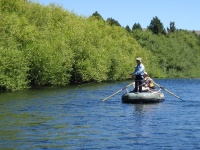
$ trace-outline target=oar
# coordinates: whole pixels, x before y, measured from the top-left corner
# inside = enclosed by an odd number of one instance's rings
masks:
[[[158,84],[154,82],[154,84],[158,86],[162,89],[174,96],[183,101],[185,100],[182,99],[178,96],[166,89],[167,88],[162,87]]]
[[[114,93],[108,97],[102,100],[102,101],[106,101],[107,100],[118,93],[125,89],[133,84],[134,84],[134,82],[121,89]]]

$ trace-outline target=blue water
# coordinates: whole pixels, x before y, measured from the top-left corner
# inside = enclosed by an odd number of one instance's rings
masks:
[[[34,149],[38,150],[42,149],[61,150],[65,149],[74,150],[96,149],[139,150],[155,150],[159,149],[170,150],[179,150],[188,149],[186,150],[200,149],[200,99],[199,95],[200,79],[158,79],[154,81],[165,88],[185,101],[184,102],[164,90],[165,98],[165,102],[153,104],[125,104],[121,102],[121,96],[125,90],[119,93],[104,102],[102,100],[131,83],[130,81],[122,82],[94,84],[88,84],[80,86],[73,86],[58,88],[39,88],[26,90],[15,92],[0,93],[0,149]]]

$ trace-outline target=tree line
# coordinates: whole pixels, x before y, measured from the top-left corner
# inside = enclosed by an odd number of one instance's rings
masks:
[[[200,50],[200,41],[199,36],[194,33],[183,30],[178,30],[174,29],[175,25],[173,23],[166,33],[162,30],[155,31],[155,23],[150,24],[147,31],[142,30],[137,23],[134,28],[129,30],[120,26],[119,22],[110,17],[106,21],[96,12],[89,17],[79,16],[74,13],[68,11],[59,6],[52,4],[45,6],[29,0],[0,0],[0,57],[0,90],[18,90],[35,86],[64,86],[69,84],[89,82],[96,82],[125,80],[129,78],[129,73],[133,71],[136,57],[142,57],[145,66],[151,77],[165,78],[168,77],[199,77],[199,68],[197,67],[200,60],[199,56]],[[155,17],[152,21],[159,18]]]

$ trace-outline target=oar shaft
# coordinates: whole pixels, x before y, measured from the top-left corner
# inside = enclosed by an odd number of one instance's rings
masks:
[[[184,101],[183,99],[182,99],[178,96],[171,92],[165,88],[162,87],[162,90],[163,89],[167,92],[181,100]],[[154,82],[154,84],[160,87],[161,87],[160,85]]]
[[[168,90],[164,88],[163,87],[164,90],[171,94],[180,99],[181,98]]]
[[[130,84],[123,88],[114,93],[108,97],[102,100],[103,101],[105,101],[118,93],[125,89],[133,84],[132,82],[131,84]]]
[[[120,89],[120,90],[111,95],[103,100],[104,101],[105,101],[118,93],[122,91],[122,89]]]

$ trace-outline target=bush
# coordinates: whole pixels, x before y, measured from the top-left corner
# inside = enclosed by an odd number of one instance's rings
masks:
[[[17,90],[24,89],[22,88],[27,88],[28,82],[28,77],[27,77],[29,69],[28,67],[28,63],[23,54],[23,53],[17,50],[9,49],[3,49],[1,46],[0,51],[0,89],[3,90],[5,89],[14,91]]]

